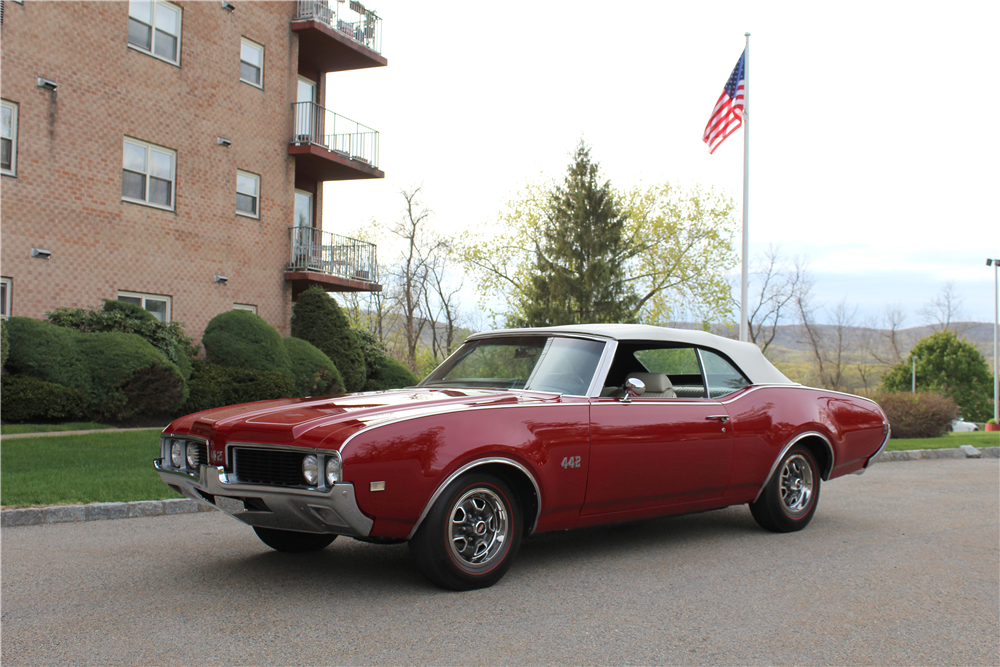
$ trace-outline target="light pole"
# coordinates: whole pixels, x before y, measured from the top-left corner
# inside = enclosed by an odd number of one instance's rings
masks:
[[[998,355],[998,330],[1000,330],[1000,282],[998,282],[998,268],[1000,268],[1000,259],[986,259],[986,266],[994,266],[995,278],[995,309],[994,332],[994,367],[993,371],[994,377],[994,422],[1000,428],[1000,371],[1000,355]]]

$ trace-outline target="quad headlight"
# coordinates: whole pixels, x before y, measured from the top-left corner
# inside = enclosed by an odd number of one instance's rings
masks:
[[[302,469],[303,477],[308,485],[313,486],[317,484],[319,477],[319,464],[316,456],[311,454],[304,457],[302,461]]]
[[[333,452],[327,457],[326,464],[326,478],[327,484],[331,487],[342,480],[342,461],[338,452]]]
[[[189,470],[197,470],[201,462],[198,444],[194,442],[188,442],[186,448],[186,459]]]
[[[179,440],[172,440],[170,448],[170,456],[173,467],[179,469],[183,467],[185,452],[184,443]]]

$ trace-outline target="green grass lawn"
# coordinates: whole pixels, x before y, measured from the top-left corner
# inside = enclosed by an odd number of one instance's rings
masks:
[[[954,448],[968,444],[977,448],[996,447],[1000,446],[1000,432],[991,432],[977,431],[979,432],[961,433],[951,432],[942,437],[934,438],[908,439],[890,439],[886,451],[899,451],[921,449],[931,449]]]
[[[4,439],[0,448],[0,505],[7,507],[166,499],[180,497],[165,485],[153,468],[152,460],[159,457],[159,429],[150,429],[60,436],[47,436]]]
[[[6,424],[0,425],[0,435],[7,435],[29,433],[56,432],[67,431],[109,429],[115,427],[102,424],[90,422],[72,422],[74,423],[52,424],[46,424],[42,425],[34,424]]]

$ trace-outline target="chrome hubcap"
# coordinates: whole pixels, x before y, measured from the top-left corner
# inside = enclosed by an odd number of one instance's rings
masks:
[[[789,513],[799,513],[809,506],[813,491],[814,483],[813,470],[808,460],[802,454],[797,454],[786,460],[781,472],[780,486],[781,500],[784,507]]]
[[[500,497],[490,489],[476,488],[467,492],[453,505],[449,525],[449,548],[458,562],[467,566],[479,568],[488,565],[503,549],[509,527],[508,517]]]

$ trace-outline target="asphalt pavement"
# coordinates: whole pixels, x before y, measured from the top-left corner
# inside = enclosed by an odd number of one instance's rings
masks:
[[[847,476],[824,485],[814,522],[799,534],[777,535],[758,529],[745,505],[703,514],[537,536],[526,541],[510,573],[494,588],[464,593],[441,591],[422,581],[410,562],[406,545],[376,547],[341,537],[323,552],[295,556],[269,551],[250,529],[216,511],[118,520],[7,527],[1,531],[2,665],[393,665],[427,664],[998,665],[1000,660],[1000,459],[946,459],[877,464],[863,476]]]

